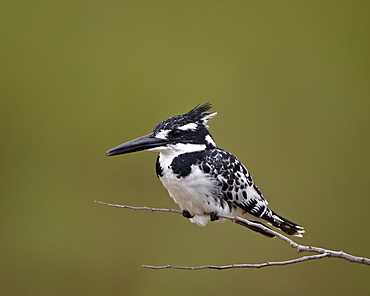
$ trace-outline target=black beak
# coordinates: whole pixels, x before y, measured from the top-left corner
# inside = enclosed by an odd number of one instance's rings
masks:
[[[111,156],[130,153],[145,150],[162,146],[169,142],[166,140],[154,137],[152,133],[148,135],[144,136],[130,141],[117,146],[113,148],[106,152],[106,156]]]

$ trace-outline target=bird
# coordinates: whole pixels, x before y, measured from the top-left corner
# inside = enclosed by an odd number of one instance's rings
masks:
[[[205,226],[210,221],[224,221],[221,216],[231,216],[238,217],[261,224],[269,228],[266,224],[274,226],[286,234],[301,237],[304,232],[304,228],[295,223],[280,216],[268,207],[268,203],[254,182],[248,170],[237,158],[227,151],[217,146],[209,131],[208,121],[218,113],[208,113],[212,106],[210,102],[197,106],[184,114],[174,116],[164,120],[156,125],[151,133],[133,140],[126,142],[107,151],[106,156],[112,156],[141,151],[150,151],[159,152],[156,162],[156,174],[174,201],[180,208],[184,217],[201,226]],[[276,237],[262,228],[253,226],[237,220],[237,223],[270,238]]]

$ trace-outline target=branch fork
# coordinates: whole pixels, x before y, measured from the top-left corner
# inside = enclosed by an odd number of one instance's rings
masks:
[[[271,266],[276,266],[287,265],[316,259],[329,258],[338,258],[346,260],[350,262],[362,264],[366,265],[370,265],[370,259],[368,258],[351,255],[342,251],[337,251],[326,249],[319,247],[307,246],[299,244],[284,235],[264,226],[264,225],[246,220],[239,217],[234,217],[219,215],[219,217],[234,222],[242,222],[248,225],[259,228],[273,235],[289,244],[292,248],[296,249],[298,253],[305,252],[319,253],[317,254],[284,261],[268,262],[257,264],[235,264],[220,266],[211,265],[195,266],[191,267],[187,266],[181,266],[167,265],[161,266],[141,265],[145,268],[156,269],[180,269],[187,270],[210,269],[214,269],[219,270],[237,268],[259,268]],[[141,207],[136,207],[125,205],[112,204],[98,201],[95,201],[96,203],[108,206],[128,209],[137,210],[147,210],[153,212],[167,212],[171,213],[182,214],[182,212],[178,210],[161,208]]]

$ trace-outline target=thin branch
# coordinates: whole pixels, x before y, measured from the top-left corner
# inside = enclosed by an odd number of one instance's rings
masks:
[[[260,228],[265,232],[269,233],[288,243],[291,247],[296,249],[299,252],[307,252],[320,253],[315,255],[301,257],[299,258],[285,261],[269,262],[258,264],[236,264],[221,266],[207,265],[192,267],[167,265],[163,266],[158,266],[142,265],[146,268],[159,269],[168,269],[166,268],[191,270],[204,269],[215,269],[246,268],[260,268],[270,266],[285,265],[302,262],[315,259],[321,259],[326,257],[331,258],[338,258],[346,260],[350,262],[370,265],[370,259],[351,255],[342,251],[335,251],[318,247],[300,245],[289,238],[261,224],[252,222],[238,217],[233,217],[220,215],[219,217],[234,222],[238,221],[251,226]],[[177,210],[160,208],[142,207],[134,207],[125,205],[111,204],[103,202],[95,201],[96,203],[114,207],[136,210],[147,210],[153,212],[167,212],[179,214],[183,213]]]
[[[284,241],[288,243],[291,247],[296,249],[298,253],[299,252],[311,252],[323,254],[328,254],[327,258],[328,257],[340,258],[351,262],[365,264],[370,266],[370,259],[364,257],[360,257],[348,254],[342,251],[335,251],[318,247],[309,246],[301,245],[295,242],[289,238],[261,224],[252,222],[239,217],[235,217],[223,216],[220,215],[219,217],[235,222],[240,221],[247,224],[252,226],[256,226],[269,233],[274,235]]]
[[[146,210],[154,212],[168,212],[173,213],[182,214],[182,212],[178,210],[161,208],[140,207],[127,206],[127,205],[112,204],[98,201],[97,201],[93,201],[96,203],[105,205],[113,207],[123,208],[135,210]]]
[[[306,256],[295,259],[284,261],[271,262],[267,262],[259,264],[234,264],[221,266],[209,265],[197,266],[193,267],[179,266],[175,266],[171,265],[159,266],[143,265],[141,266],[145,268],[158,269],[183,269],[187,270],[210,269],[216,269],[218,270],[236,268],[260,268],[270,266],[274,266],[285,265],[302,262],[309,260],[318,259],[319,259],[330,256],[326,253],[324,254],[320,254],[308,256]]]

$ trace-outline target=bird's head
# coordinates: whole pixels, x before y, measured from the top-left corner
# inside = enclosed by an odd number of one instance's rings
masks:
[[[157,151],[165,153],[167,151],[176,150],[189,151],[202,150],[208,147],[214,147],[216,146],[208,130],[207,121],[218,113],[208,113],[207,111],[211,109],[211,103],[207,103],[196,107],[187,113],[169,118],[157,124],[151,133],[147,135],[122,144],[106,152],[106,156],[111,156],[146,150],[149,151]]]

